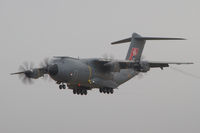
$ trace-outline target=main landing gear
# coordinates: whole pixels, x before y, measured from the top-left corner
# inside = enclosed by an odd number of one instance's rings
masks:
[[[106,93],[109,94],[109,93],[113,94],[114,90],[113,88],[99,88],[99,92],[101,93],[105,93],[104,94]]]
[[[79,94],[83,95],[87,95],[87,89],[83,88],[76,88],[78,89],[73,89],[73,94],[75,94],[79,95]]]

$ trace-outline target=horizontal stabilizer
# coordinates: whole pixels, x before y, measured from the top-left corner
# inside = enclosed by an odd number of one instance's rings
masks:
[[[117,44],[124,43],[131,42],[131,38],[128,38],[114,42],[110,43],[113,44]]]
[[[134,39],[145,40],[187,40],[184,38],[172,38],[158,37],[137,37]]]
[[[132,39],[141,40],[187,40],[184,38],[172,38],[158,37],[141,37],[139,36]],[[132,37],[128,38],[114,42],[110,43],[113,45],[113,44],[117,44],[131,42],[132,38],[130,38]]]

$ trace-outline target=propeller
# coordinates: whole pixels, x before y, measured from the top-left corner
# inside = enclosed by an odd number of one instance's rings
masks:
[[[40,67],[45,68],[46,67],[47,69],[50,64],[50,59],[48,58],[46,58],[40,63]]]
[[[109,56],[107,53],[105,53],[101,56],[105,59],[110,60],[114,60],[114,55],[110,54]]]
[[[51,60],[49,58],[45,58],[40,64],[41,69],[42,68],[46,68],[47,72],[49,68],[49,67],[51,64]],[[43,79],[47,81],[52,81],[52,80],[48,74],[44,74]]]
[[[33,72],[33,68],[34,64],[31,62],[32,63],[24,62],[23,65],[20,65],[19,70],[19,72],[13,73],[11,73],[11,75],[15,75],[18,74],[20,79],[21,79],[24,84],[33,84],[33,81],[31,77],[32,77]]]
[[[139,79],[145,78],[143,77],[148,73],[139,72],[136,77]],[[144,61],[146,57],[144,56],[146,55],[142,55],[140,59],[140,61]]]
[[[48,75],[54,75],[58,73],[58,68],[57,64],[50,64],[50,60],[49,58],[45,58],[40,64],[41,67],[37,68],[33,68],[34,64],[33,63],[29,63],[25,62],[19,67],[19,72],[13,73],[10,74],[13,75],[19,75],[19,78],[23,80],[21,81],[26,84],[31,84],[33,83],[33,79],[37,79],[41,77],[45,77],[42,79],[47,79],[51,80],[50,79]]]

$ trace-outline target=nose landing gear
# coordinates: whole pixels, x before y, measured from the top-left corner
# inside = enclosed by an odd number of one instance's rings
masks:
[[[58,82],[57,83],[57,84],[61,84],[59,86],[60,91],[62,89],[66,89],[66,85],[64,83]]]

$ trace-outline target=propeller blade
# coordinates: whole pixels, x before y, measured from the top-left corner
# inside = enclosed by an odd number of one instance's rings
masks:
[[[107,60],[114,60],[114,55],[111,54],[109,55],[105,53],[105,54],[102,55],[103,58]]]
[[[24,71],[22,72],[11,73],[10,75],[23,74],[24,74]]]
[[[41,67],[48,67],[50,64],[50,59],[49,58],[45,58],[40,64]]]
[[[24,84],[32,84],[33,82],[32,78],[31,77],[32,71],[34,64],[31,62],[32,63],[24,62],[22,66],[21,64],[19,67],[19,72],[11,73],[11,75],[19,75],[19,79],[21,79]]]

